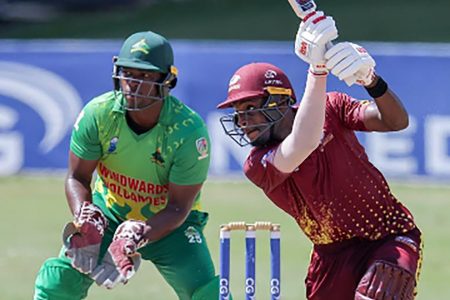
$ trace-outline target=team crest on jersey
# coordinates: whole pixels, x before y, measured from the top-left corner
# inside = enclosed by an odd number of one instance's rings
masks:
[[[117,148],[117,146],[119,139],[118,137],[113,137],[110,141],[109,147],[107,151],[109,152],[107,153],[113,153]]]
[[[152,153],[151,161],[156,164],[160,166],[164,166],[165,161],[164,160],[161,154],[161,149],[159,148],[157,148],[154,153]]]
[[[205,137],[202,137],[196,140],[196,146],[197,150],[200,155],[197,160],[201,160],[207,157],[208,157],[208,143]]]

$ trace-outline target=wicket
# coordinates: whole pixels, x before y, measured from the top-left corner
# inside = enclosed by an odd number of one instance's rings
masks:
[[[280,289],[280,225],[267,222],[256,222],[252,224],[248,224],[244,222],[229,222],[231,223],[221,225],[220,234],[220,293],[219,300],[225,300],[229,299],[230,291],[230,243],[231,231],[236,230],[245,230],[246,254],[246,271],[245,288],[246,300],[255,299],[256,285],[255,266],[256,230],[269,230],[270,232],[271,271],[270,290],[272,300],[280,299],[281,290]]]

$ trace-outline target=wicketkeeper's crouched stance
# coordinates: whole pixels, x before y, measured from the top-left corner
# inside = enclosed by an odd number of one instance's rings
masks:
[[[36,279],[34,299],[69,300],[79,300],[87,297],[88,290],[93,283],[109,288],[128,281],[138,269],[142,259],[151,261],[174,290],[180,299],[218,299],[219,284],[203,233],[208,217],[207,213],[200,211],[200,189],[206,178],[210,160],[208,131],[200,116],[169,93],[176,83],[177,72],[173,64],[172,48],[165,38],[152,32],[140,32],[129,37],[123,45],[119,55],[114,61],[114,90],[95,98],[84,107],[73,129],[70,149],[68,174],[65,185],[67,199],[75,220],[65,227],[63,237],[64,245],[58,257],[49,259],[43,264]],[[92,175],[96,169],[98,175],[93,193],[90,186]]]

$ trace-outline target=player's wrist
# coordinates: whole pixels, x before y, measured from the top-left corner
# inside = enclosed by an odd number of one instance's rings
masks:
[[[150,225],[146,224],[145,225],[143,236],[143,239],[146,240],[146,243],[150,243],[152,240],[152,229],[151,231],[152,227]]]
[[[90,201],[84,201],[75,216],[74,223],[76,227],[81,229],[82,226],[87,223],[93,225],[102,237],[108,225],[108,221],[101,209]]]
[[[149,241],[149,234],[151,227],[143,221],[133,220],[127,220],[120,225],[116,230],[113,241],[120,240],[126,240],[128,245],[134,245],[130,251],[130,252],[134,252],[138,249],[143,247],[147,245]]]
[[[320,64],[310,64],[309,68],[309,72],[315,76],[326,76],[328,75],[328,71],[325,65],[326,64],[322,64],[318,63]]]
[[[93,205],[92,202],[92,201],[85,200],[76,204],[74,212],[74,216],[76,219],[79,218],[84,208],[85,210],[87,206]]]
[[[380,76],[378,76],[374,71],[371,75],[370,80],[371,81],[363,86],[367,88],[372,88],[378,83]]]
[[[372,98],[378,98],[382,96],[386,93],[388,89],[388,85],[383,79],[381,76],[375,75],[375,79],[372,82],[372,83],[364,87],[368,93]]]
[[[315,76],[321,77],[326,76],[328,75],[328,71],[324,66],[312,65],[312,63],[309,67],[309,73]]]

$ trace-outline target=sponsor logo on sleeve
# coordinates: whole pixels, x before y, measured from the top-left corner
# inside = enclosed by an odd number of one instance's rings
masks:
[[[274,149],[272,149],[263,155],[260,162],[265,169],[267,166],[267,162],[273,163]]]
[[[202,137],[196,140],[196,147],[197,151],[200,155],[197,160],[201,160],[208,157],[209,156],[208,151],[208,143],[206,138],[204,137]]]

